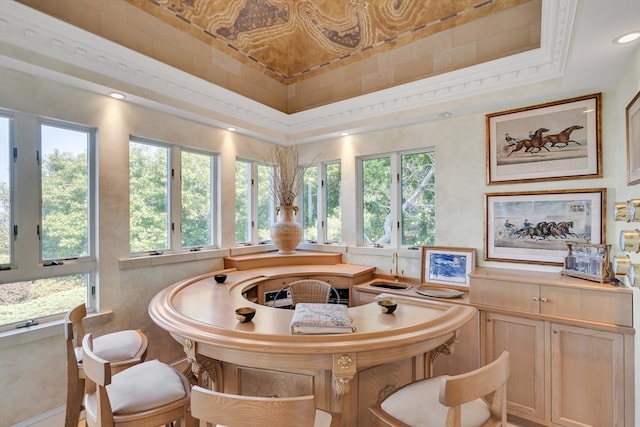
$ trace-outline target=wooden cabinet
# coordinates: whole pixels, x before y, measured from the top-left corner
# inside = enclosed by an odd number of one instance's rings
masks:
[[[475,317],[461,328],[459,332],[458,341],[455,345],[451,354],[442,354],[435,360],[433,372],[435,376],[444,374],[455,375],[471,371],[477,369],[480,365],[479,348],[480,344],[479,331],[479,320],[480,316],[479,312]],[[365,285],[352,288],[352,300],[354,306],[366,304],[375,301],[377,295],[382,293],[391,294],[396,293],[403,296],[411,296],[417,299],[430,299],[442,302],[457,304],[468,304],[468,298],[452,299],[446,299],[430,298],[416,293],[414,289],[407,291],[389,291],[388,289],[371,287]]]
[[[595,283],[548,273],[503,271],[487,268],[479,268],[471,274],[470,302],[480,309],[481,356],[483,364],[493,360],[504,350],[511,352],[511,373],[507,389],[509,414],[530,422],[551,426],[635,426],[634,389],[638,377],[637,354],[634,348],[634,317],[633,312],[638,290]]]
[[[537,320],[483,311],[481,315],[483,326],[482,346],[485,363],[494,360],[505,350],[510,352],[511,362],[511,371],[507,387],[509,413],[541,420],[545,418],[544,389],[545,382],[544,361],[544,322]]]
[[[622,334],[577,327],[556,323],[551,323],[551,350],[550,359],[551,385],[551,420],[555,425],[572,426],[615,426],[634,425],[625,422],[624,363],[624,342]],[[634,404],[631,398],[627,404]]]

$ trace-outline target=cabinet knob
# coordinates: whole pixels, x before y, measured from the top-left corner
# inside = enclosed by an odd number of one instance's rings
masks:
[[[539,301],[540,300],[539,297],[535,296],[533,297],[533,301]]]
[[[542,302],[548,302],[548,299],[544,297],[541,297],[540,300]]]

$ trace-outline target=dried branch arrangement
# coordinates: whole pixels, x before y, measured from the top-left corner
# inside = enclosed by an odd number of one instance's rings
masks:
[[[277,203],[283,206],[292,206],[294,203],[302,184],[302,175],[301,170],[298,164],[298,150],[296,146],[288,146],[274,145],[271,151],[272,161],[274,168],[272,191]]]

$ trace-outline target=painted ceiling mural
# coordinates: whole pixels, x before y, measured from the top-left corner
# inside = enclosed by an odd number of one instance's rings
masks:
[[[148,0],[143,9],[175,26],[187,24],[207,35],[213,44],[220,43],[274,74],[282,80],[296,79],[311,71],[352,60],[357,60],[428,36],[528,1],[523,0],[280,0]],[[140,5],[140,0],[126,0],[134,5]]]

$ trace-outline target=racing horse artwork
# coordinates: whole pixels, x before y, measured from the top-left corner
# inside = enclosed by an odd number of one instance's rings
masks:
[[[520,150],[524,147],[525,148],[524,152],[529,152],[534,153],[533,149],[537,149],[536,153],[540,151],[544,148],[548,151],[550,151],[548,148],[544,147],[543,138],[542,134],[549,131],[549,129],[543,127],[536,130],[530,138],[526,139],[518,140],[517,142],[513,142],[513,138],[512,137],[509,143],[513,145],[513,149],[509,153],[507,157],[516,152]]]
[[[571,133],[575,130],[581,129],[584,127],[576,124],[565,129],[558,134],[548,135],[544,136],[542,140],[542,144],[545,145],[550,143],[552,148],[559,144],[564,144],[561,148],[567,147],[571,141],[579,145],[582,145],[577,141],[571,139]]]

